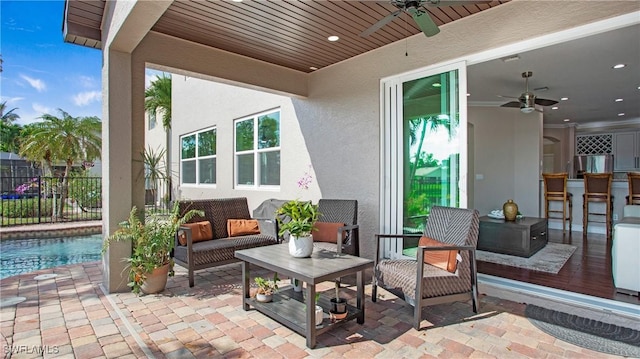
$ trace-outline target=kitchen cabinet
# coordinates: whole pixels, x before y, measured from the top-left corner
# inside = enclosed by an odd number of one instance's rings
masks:
[[[614,134],[614,171],[636,171],[640,170],[640,131],[634,132],[622,132]]]

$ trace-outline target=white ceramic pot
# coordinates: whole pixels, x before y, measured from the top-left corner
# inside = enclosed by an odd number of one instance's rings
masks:
[[[290,236],[289,241],[289,251],[292,256],[300,258],[308,257],[312,254],[313,250],[313,240],[312,236],[300,237]]]
[[[292,279],[292,281],[293,287],[295,292],[301,292],[302,290],[302,281],[301,281],[297,279]]]
[[[315,318],[316,326],[321,325],[323,321],[323,308],[317,305],[315,307]]]
[[[272,294],[268,295],[260,293],[256,293],[256,300],[259,302],[271,302],[272,300]]]

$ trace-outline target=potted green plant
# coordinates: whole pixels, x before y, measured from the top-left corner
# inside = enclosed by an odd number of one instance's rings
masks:
[[[291,200],[283,204],[276,213],[279,226],[279,235],[282,236],[288,232],[290,236],[289,241],[289,250],[291,255],[295,257],[309,257],[313,250],[313,240],[311,236],[315,224],[319,218],[318,205],[308,201]]]
[[[278,287],[277,283],[279,279],[276,272],[274,275],[273,280],[268,280],[264,278],[260,277],[255,277],[254,280],[258,288],[256,295],[256,300],[260,302],[271,302],[273,294],[277,291]]]
[[[173,275],[173,260],[170,255],[175,243],[175,236],[180,226],[184,224],[197,215],[204,216],[203,211],[191,210],[180,216],[178,202],[175,202],[169,214],[152,214],[141,221],[136,206],[132,208],[128,220],[119,223],[119,229],[110,236],[103,246],[103,254],[112,241],[123,241],[130,240],[132,244],[132,252],[131,257],[126,259],[130,266],[128,285],[134,293],[142,292],[146,294],[157,293],[165,289],[167,277]]]

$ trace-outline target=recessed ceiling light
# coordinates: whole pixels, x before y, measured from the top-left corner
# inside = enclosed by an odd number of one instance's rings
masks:
[[[339,37],[334,35],[330,36],[327,39],[332,42],[338,41],[339,39]]]
[[[557,110],[558,108],[558,106],[555,106],[550,109],[554,110]]]
[[[613,69],[618,69],[626,67],[626,64],[617,64],[613,66]]]
[[[624,100],[621,98],[617,98],[619,99],[615,99],[615,102],[621,102]]]
[[[571,120],[567,118],[562,121],[566,122],[569,122]]]
[[[233,2],[237,2],[238,3],[244,1],[242,0],[232,0]]]
[[[311,65],[310,70],[314,71],[318,69],[317,67],[313,66],[312,67]]]
[[[438,82],[436,82],[432,84],[432,87],[439,88],[441,87],[441,84]]]
[[[559,99],[562,101],[566,101],[570,98],[566,97],[563,97]]]
[[[625,116],[625,113],[618,113],[618,116],[622,117],[620,116]]]

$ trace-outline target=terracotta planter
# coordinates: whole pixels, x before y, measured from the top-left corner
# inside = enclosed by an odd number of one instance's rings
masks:
[[[170,266],[167,264],[155,269],[151,272],[146,274],[146,279],[139,289],[145,294],[153,294],[161,292],[165,289]]]
[[[312,236],[300,237],[290,236],[289,241],[289,252],[293,257],[302,258],[308,257],[312,254],[313,250],[313,240]]]

